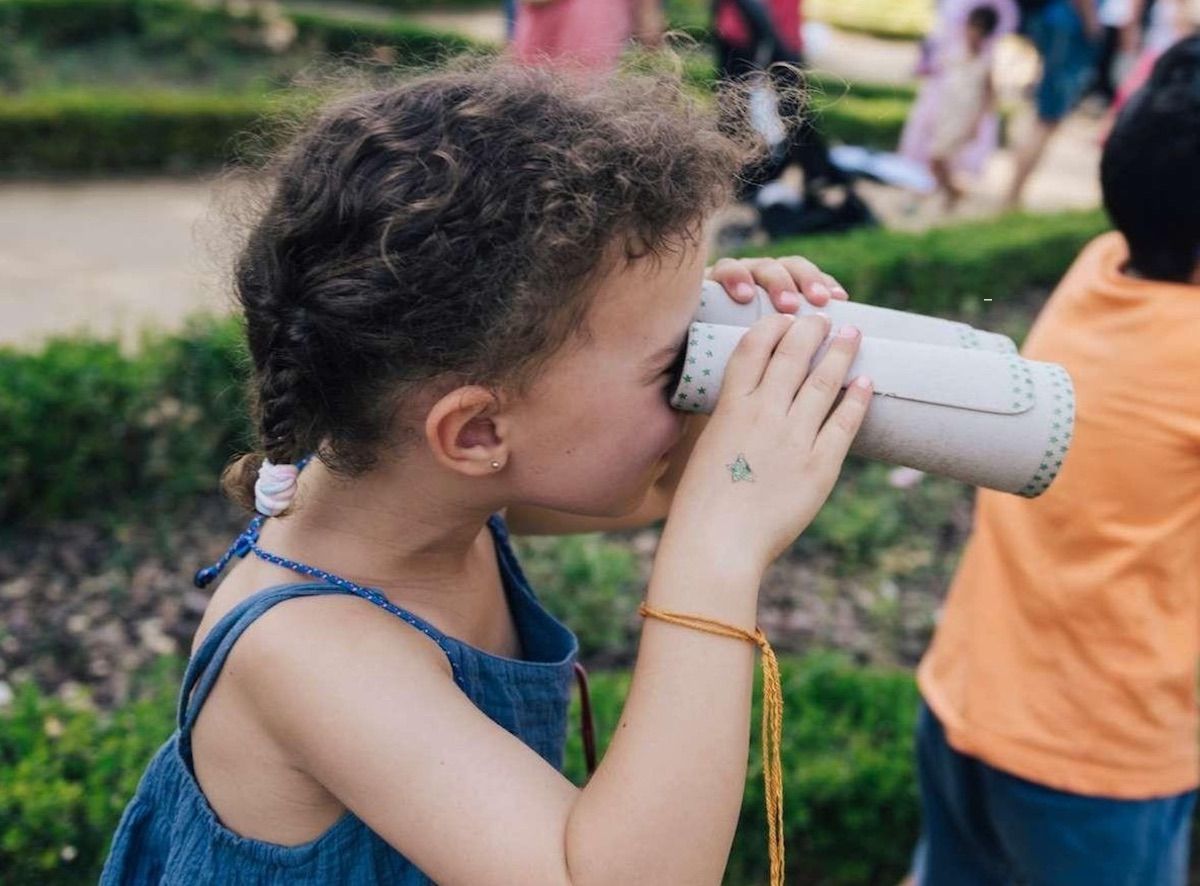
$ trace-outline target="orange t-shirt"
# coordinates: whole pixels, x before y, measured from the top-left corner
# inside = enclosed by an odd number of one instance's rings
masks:
[[[1054,293],[1028,336],[1023,356],[1065,365],[1076,386],[1076,427],[1072,445],[1055,484],[1036,500],[980,489],[974,525],[932,644],[918,669],[919,687],[955,749],[1012,774],[1059,790],[1131,800],[1184,792],[1200,784],[1197,685],[1200,644],[1200,286],[1139,280],[1120,273],[1129,253],[1120,233],[1108,233],[1089,243]]]

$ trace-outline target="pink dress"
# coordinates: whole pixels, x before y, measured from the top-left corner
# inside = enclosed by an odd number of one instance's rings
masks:
[[[1013,0],[945,0],[941,8],[937,27],[931,38],[932,46],[931,73],[923,81],[908,117],[900,141],[899,154],[926,167],[935,153],[935,144],[939,142],[940,119],[945,117],[944,106],[953,90],[947,90],[946,61],[961,58],[966,19],[973,8],[983,5],[990,6],[996,11],[999,20],[996,29],[985,45],[982,55],[990,65],[996,43],[1002,37],[1014,31],[1018,22],[1018,10]],[[999,143],[999,118],[996,113],[984,118],[973,139],[953,157],[953,168],[972,174],[979,174]]]
[[[615,70],[620,55],[634,28],[634,0],[552,0],[546,3],[519,3],[511,50],[515,59],[522,64],[578,67],[589,73],[609,73]]]
[[[777,36],[785,50],[792,55],[798,56],[802,54],[803,48],[801,29],[802,15],[801,10],[802,0],[768,0],[766,7]],[[750,29],[732,0],[723,0],[717,4],[714,19],[714,30],[725,42],[743,49],[753,49]]]

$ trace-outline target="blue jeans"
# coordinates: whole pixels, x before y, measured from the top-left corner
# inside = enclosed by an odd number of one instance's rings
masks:
[[[1023,24],[1025,32],[1034,44],[1043,63],[1043,72],[1036,91],[1036,105],[1039,118],[1046,123],[1057,123],[1070,112],[1082,97],[1092,75],[1099,47],[1088,38],[1082,20],[1070,0],[1052,0],[1046,6],[1029,15]]]
[[[511,40],[513,33],[517,11],[516,6],[518,0],[504,0],[504,10],[506,25],[506,38]]]
[[[913,873],[919,886],[1186,886],[1191,818],[1196,799],[1195,790],[1170,797],[1131,801],[1085,796],[1051,789],[1003,772],[951,748],[935,715],[923,703],[917,731],[917,760],[922,813],[922,833],[914,856]]]

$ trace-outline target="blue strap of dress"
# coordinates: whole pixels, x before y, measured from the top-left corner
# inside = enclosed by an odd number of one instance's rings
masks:
[[[451,652],[446,636],[422,619],[395,605],[381,592],[374,588],[363,586],[330,572],[274,554],[261,548],[258,543],[262,525],[267,518],[263,515],[255,516],[215,564],[197,571],[194,577],[195,587],[204,588],[218,577],[234,556],[243,558],[251,552],[260,559],[339,588],[364,598],[397,616],[435,641],[447,656],[458,684],[465,685],[457,659]],[[195,681],[191,674],[192,666],[197,666],[197,676],[213,656],[216,643],[221,642],[220,637],[206,637],[204,645],[189,667],[180,708],[180,723],[185,722],[187,695]],[[296,466],[299,472],[313,459],[311,453],[297,461]],[[263,610],[257,610],[246,623]],[[213,634],[219,633],[214,627]]]
[[[363,597],[398,616],[433,639],[442,649],[451,665],[456,683],[465,690],[465,683],[455,656],[451,654],[445,636],[417,617],[394,605],[380,592],[323,570],[266,551],[258,545],[260,530],[267,517],[260,515],[255,517],[216,563],[196,572],[193,583],[201,589],[216,579],[235,555],[243,558],[250,552],[265,561],[322,581]],[[189,732],[232,644],[253,619],[280,599],[255,603],[249,619],[239,615],[237,622],[224,632],[215,627],[189,665],[181,694],[177,720],[180,728],[185,756],[190,752]],[[588,776],[597,766],[586,674],[582,665],[576,661],[574,668],[583,700],[581,715]],[[520,564],[508,554],[506,542],[499,548],[511,570],[523,580]],[[507,541],[507,529],[498,519],[494,524],[496,535],[503,542]],[[194,699],[189,700],[192,687],[203,672],[205,676]],[[313,458],[310,453],[296,463],[300,471]],[[209,663],[215,656],[219,666],[206,673]],[[315,593],[312,588],[303,593]],[[226,616],[234,616],[235,609]]]
[[[235,555],[242,558],[251,552],[264,561],[287,568],[300,574],[318,579],[372,599],[378,598],[386,601],[385,597],[373,589],[362,586],[329,572],[266,551],[258,545],[260,530],[267,516],[259,515],[251,520],[247,527],[234,541],[229,548],[214,565],[196,571],[193,583],[199,588],[204,588],[218,577]],[[297,472],[302,471],[312,458],[310,453],[296,462]]]

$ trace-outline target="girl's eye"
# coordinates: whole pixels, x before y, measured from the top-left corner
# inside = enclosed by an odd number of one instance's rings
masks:
[[[681,378],[686,356],[686,346],[683,346],[673,361],[664,371],[661,375],[665,378],[664,387],[664,392],[669,401],[671,395],[678,385]]]

